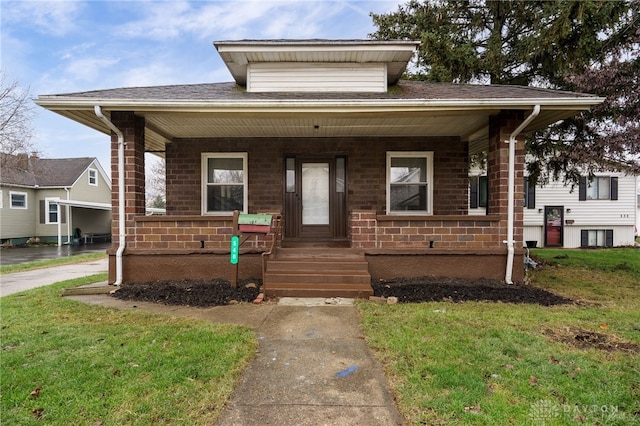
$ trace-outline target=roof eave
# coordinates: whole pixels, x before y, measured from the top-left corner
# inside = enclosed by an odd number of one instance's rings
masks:
[[[202,112],[214,112],[221,109],[227,110],[234,109],[250,110],[256,108],[271,108],[306,107],[310,109],[338,107],[342,109],[349,108],[356,110],[360,108],[394,109],[412,107],[418,108],[452,110],[473,110],[482,109],[487,107],[505,109],[527,109],[535,105],[539,105],[556,109],[563,108],[574,110],[583,110],[602,103],[606,98],[588,96],[584,97],[550,98],[496,98],[474,99],[368,99],[364,100],[342,99],[323,100],[303,99],[290,100],[258,99],[249,101],[245,100],[159,100],[149,99],[145,100],[88,98],[80,99],[73,97],[41,97],[36,100],[36,104],[52,111],[63,110],[69,111],[76,110],[85,110],[97,105],[112,110],[160,111],[173,112],[195,111]]]

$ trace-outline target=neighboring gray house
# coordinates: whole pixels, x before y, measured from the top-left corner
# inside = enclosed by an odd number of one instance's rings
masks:
[[[111,228],[111,182],[96,158],[43,159],[33,155],[9,155],[3,154],[0,178],[0,238],[3,245],[14,245],[26,243],[30,238],[44,242],[71,243],[76,236],[76,242],[86,242],[98,239],[109,240]]]

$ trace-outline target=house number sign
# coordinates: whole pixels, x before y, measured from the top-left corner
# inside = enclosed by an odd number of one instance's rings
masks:
[[[236,264],[238,263],[239,251],[239,237],[237,236],[233,236],[231,237],[230,250],[230,263],[232,264]]]

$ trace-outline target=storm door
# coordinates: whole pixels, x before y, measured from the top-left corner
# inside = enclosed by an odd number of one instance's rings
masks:
[[[563,247],[563,216],[564,206],[545,206],[544,212],[545,228],[545,247]]]
[[[304,157],[286,157],[285,196],[285,238],[313,241],[339,239],[346,237],[346,178],[345,157],[318,158]]]

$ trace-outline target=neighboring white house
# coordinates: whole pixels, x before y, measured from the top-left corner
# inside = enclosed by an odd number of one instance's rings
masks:
[[[633,245],[639,217],[638,178],[621,173],[597,173],[593,179],[582,177],[579,184],[572,190],[571,186],[558,181],[552,181],[543,186],[529,186],[525,179],[524,220],[524,244],[529,246],[574,248],[583,247],[612,247]],[[479,169],[470,174],[470,215],[484,215],[486,203],[486,178]]]
[[[2,172],[0,176],[0,237],[2,244],[11,245],[23,244],[31,238],[38,239],[42,242],[72,242],[73,237],[88,236],[90,241],[94,236],[101,236],[103,240],[111,237],[111,182],[96,158],[41,159],[36,156],[20,155],[14,156],[2,154]]]

